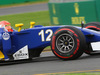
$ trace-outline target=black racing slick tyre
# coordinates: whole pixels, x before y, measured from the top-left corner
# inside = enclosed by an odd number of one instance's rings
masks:
[[[84,28],[91,29],[91,30],[100,31],[100,22],[89,22],[91,23],[86,23],[88,24],[84,25]]]
[[[89,22],[91,23],[86,23],[88,24],[84,25],[84,28],[91,29],[91,30],[100,31],[100,22]],[[94,54],[91,52],[93,52],[92,48],[90,44],[90,43],[87,44],[88,48],[85,50],[84,51],[85,53],[90,55]]]
[[[73,59],[77,59],[78,58],[83,54],[83,49],[84,51],[86,42],[85,37],[82,32],[78,29],[74,27],[67,26],[65,27],[59,28],[58,31],[57,29],[53,35],[51,42],[51,48],[53,53],[59,58],[63,60]]]

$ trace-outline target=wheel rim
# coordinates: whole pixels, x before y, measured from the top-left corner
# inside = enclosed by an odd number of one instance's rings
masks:
[[[64,33],[65,34],[61,34],[57,39],[56,42],[56,46],[58,50],[62,53],[67,53],[71,51],[72,51],[72,48],[73,50],[75,43],[74,45],[74,40],[72,36],[70,34]]]

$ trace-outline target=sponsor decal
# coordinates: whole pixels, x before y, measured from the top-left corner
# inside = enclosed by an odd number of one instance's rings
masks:
[[[100,42],[92,42],[91,44],[93,51],[100,51],[100,45],[99,47],[100,43]]]
[[[53,11],[54,16],[56,14],[55,5],[55,4],[52,5]]]
[[[26,46],[22,48],[15,53],[13,54],[14,60],[27,59],[29,58],[28,48],[27,44]]]
[[[72,23],[73,24],[81,24],[81,23],[83,20],[85,25],[86,23],[86,21],[84,16],[82,17],[71,17]]]
[[[75,16],[77,17],[73,16],[75,17],[71,17],[72,24],[81,24],[81,23],[83,20],[85,25],[86,23],[86,21],[85,16],[78,16],[80,17]],[[79,5],[78,3],[74,3],[74,8],[76,16],[77,15],[79,15],[80,12]]]
[[[2,36],[4,40],[8,40],[10,37],[9,33],[5,32],[5,34],[4,32]]]
[[[55,24],[59,24],[59,22],[58,17],[52,17],[53,19],[53,23]]]
[[[78,16],[79,14],[79,7],[78,3],[76,3],[74,4],[75,12]]]

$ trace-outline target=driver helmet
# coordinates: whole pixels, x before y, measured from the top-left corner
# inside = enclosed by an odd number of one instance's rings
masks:
[[[1,21],[0,24],[0,28],[4,28],[5,29],[9,32],[13,32],[13,28],[12,30],[11,25],[8,21]]]

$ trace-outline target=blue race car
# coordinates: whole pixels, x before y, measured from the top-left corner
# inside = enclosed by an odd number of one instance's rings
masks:
[[[82,23],[82,27],[70,26],[65,25],[59,26],[45,26],[45,27],[41,25],[37,25],[33,27],[33,25],[36,23],[32,22],[31,21],[31,25],[29,29],[22,29],[21,31],[21,26],[23,26],[23,24],[17,24],[14,26],[19,27],[19,30],[17,31],[13,29],[11,30],[7,30],[6,26],[0,26],[0,60],[7,61],[11,60],[15,60],[30,59],[35,57],[39,57],[44,48],[48,46],[51,46],[52,52],[59,58],[63,60],[74,59],[75,59],[81,56],[83,53],[84,52],[88,54],[90,54],[94,52],[94,50],[99,50],[100,48],[98,48],[97,44],[100,44],[100,27],[100,23],[96,22],[89,23],[83,26],[83,24]]]

